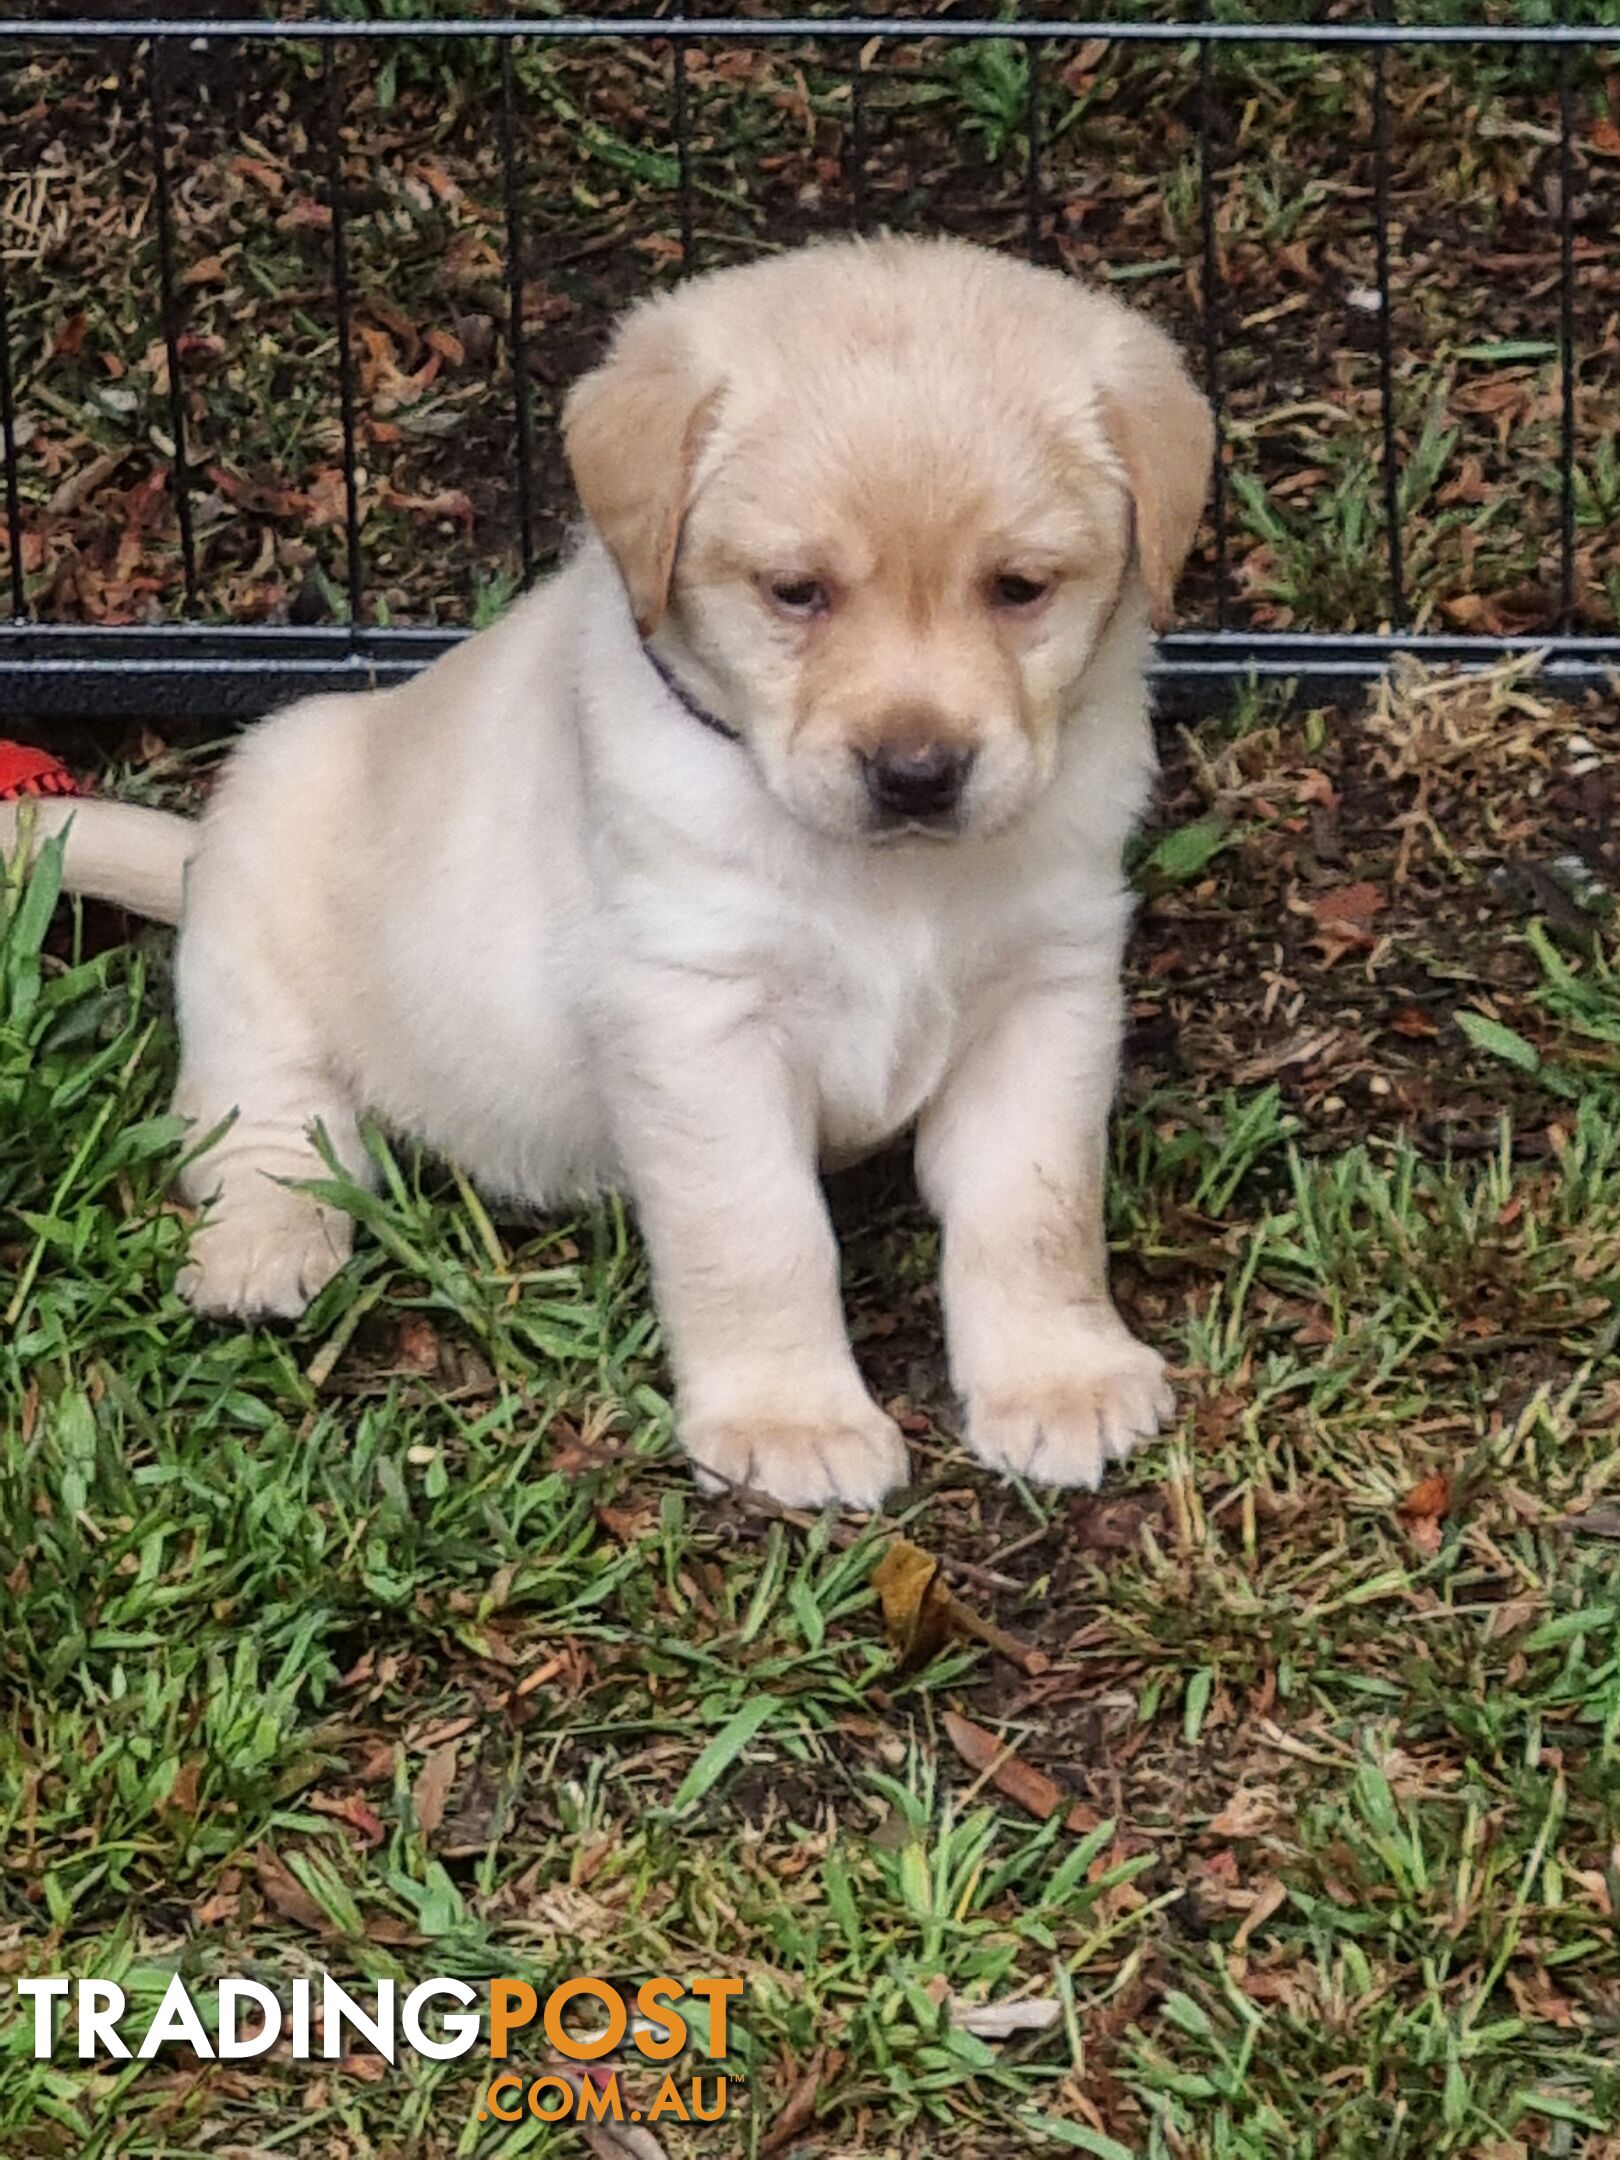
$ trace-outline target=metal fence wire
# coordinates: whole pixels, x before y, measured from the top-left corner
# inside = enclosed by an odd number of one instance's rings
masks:
[[[1200,21],[857,16],[369,20],[76,20],[0,22],[0,77],[38,61],[114,70],[145,116],[156,240],[154,325],[164,356],[160,482],[170,508],[180,567],[171,620],[81,620],[30,573],[29,535],[49,491],[26,467],[19,273],[38,269],[0,221],[0,440],[6,561],[0,592],[0,715],[88,720],[158,714],[198,720],[250,716],[306,691],[395,682],[436,656],[465,628],[389,620],[367,558],[362,407],[345,141],[354,79],[370,79],[408,48],[453,68],[471,39],[496,58],[491,120],[504,230],[505,325],[487,366],[509,408],[515,569],[524,583],[545,566],[536,466],[547,450],[534,407],[538,331],[525,325],[525,280],[537,263],[526,226],[521,58],[593,41],[643,53],[664,81],[678,269],[703,267],[693,62],[740,48],[814,49],[847,76],[844,147],[850,225],[870,225],[871,93],[886,56],[917,40],[962,49],[991,40],[1022,69],[1022,241],[1036,260],[1053,260],[1045,85],[1077,53],[1158,46],[1192,62],[1198,202],[1188,279],[1201,319],[1191,341],[1230,452],[1227,364],[1232,341],[1217,204],[1225,51],[1349,54],[1367,71],[1374,289],[1358,302],[1372,318],[1377,522],[1366,543],[1380,551],[1382,604],[1351,626],[1258,620],[1234,592],[1234,476],[1219,460],[1207,531],[1202,620],[1160,641],[1160,679],[1191,691],[1218,692],[1245,678],[1297,679],[1327,691],[1372,678],[1403,651],[1437,662],[1487,663],[1513,652],[1543,652],[1546,674],[1573,687],[1606,683],[1620,670],[1620,642],[1602,593],[1583,595],[1577,519],[1602,519],[1605,500],[1581,474],[1613,447],[1582,434],[1577,269],[1593,277],[1593,244],[1576,245],[1577,145],[1574,70],[1620,59],[1620,29],[1604,24],[1410,24],[1387,21],[1215,21],[1207,1]],[[1541,566],[1549,597],[1544,628],[1480,633],[1413,606],[1410,512],[1402,477],[1413,451],[1400,408],[1393,282],[1399,274],[1391,199],[1390,62],[1421,53],[1434,64],[1456,49],[1541,56],[1553,125],[1540,133],[1550,154],[1544,213],[1556,230],[1556,332],[1545,347],[1557,450],[1548,480],[1556,513]],[[188,281],[172,126],[176,86],[201,53],[251,72],[280,47],[319,53],[315,124],[324,183],[340,490],[333,622],[221,620],[203,588],[193,376],[188,372]],[[1614,247],[1620,180],[1610,179],[1609,210],[1590,220]],[[0,132],[0,204],[19,177],[5,142]],[[1602,292],[1619,289],[1605,260]]]

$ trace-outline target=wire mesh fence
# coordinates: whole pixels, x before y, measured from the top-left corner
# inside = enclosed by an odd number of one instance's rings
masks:
[[[301,20],[75,19],[0,23],[0,447],[4,484],[0,709],[33,715],[258,712],[303,689],[399,679],[553,560],[569,514],[552,419],[615,309],[649,283],[835,229],[952,229],[1115,284],[1169,322],[1203,371],[1223,444],[1183,625],[1161,642],[1165,678],[1216,690],[1251,674],[1334,686],[1375,674],[1400,649],[1460,662],[1534,649],[1569,683],[1604,682],[1619,664],[1620,538],[1620,28],[1605,0],[1587,21],[1232,20],[1208,5],[1199,20],[1085,20],[1030,7],[1015,21],[888,15]]]

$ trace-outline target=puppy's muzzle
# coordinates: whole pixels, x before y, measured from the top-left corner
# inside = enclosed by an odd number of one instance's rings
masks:
[[[860,756],[867,792],[883,823],[942,823],[956,816],[974,760],[974,754],[938,742],[914,747],[880,748]]]

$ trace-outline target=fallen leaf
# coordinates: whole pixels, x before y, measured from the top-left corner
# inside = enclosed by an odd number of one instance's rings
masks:
[[[456,1743],[448,1742],[433,1749],[428,1755],[413,1785],[412,1798],[415,1817],[424,1839],[431,1839],[441,1825],[456,1769],[458,1749]]]
[[[274,166],[263,160],[239,155],[229,160],[229,170],[236,175],[253,180],[273,197],[279,198],[284,189],[284,177]]]
[[[269,1848],[261,1847],[254,1857],[255,1876],[263,1893],[279,1914],[296,1925],[318,1932],[327,1932],[329,1924],[325,1913],[281,1860]]]
[[[1315,804],[1331,812],[1338,809],[1338,794],[1330,778],[1318,768],[1305,768],[1295,784],[1295,792],[1300,801]]]
[[[1535,2024],[1548,2024],[1565,2031],[1579,2029],[1579,2020],[1572,2000],[1554,1988],[1545,1969],[1537,1965],[1529,1978],[1510,1968],[1503,1976],[1522,2015]]]
[[[1021,2032],[1047,2030],[1062,2017],[1062,2004],[1055,1998],[1030,1998],[1012,2002],[972,2005],[951,1998],[948,2020],[952,2027],[986,2040],[1004,2039]]]
[[[597,1521],[622,1544],[633,1546],[642,1543],[655,1532],[658,1522],[657,1514],[650,1503],[630,1508],[621,1508],[600,1504],[594,1511]]]
[[[180,1769],[162,1805],[164,1810],[186,1817],[194,1818],[197,1812],[201,1772],[203,1767],[202,1758],[193,1758]]]
[[[1268,1827],[1276,1816],[1276,1794],[1265,1788],[1241,1787],[1234,1791],[1223,1808],[1211,1821],[1208,1827],[1211,1834],[1227,1838],[1247,1838],[1255,1836]]]
[[[1089,85],[1090,79],[1110,51],[1109,41],[1102,38],[1091,38],[1084,41],[1062,71],[1061,80],[1073,96],[1080,97]]]
[[[193,1907],[193,1918],[197,1926],[207,1928],[236,1918],[240,1910],[239,1887],[227,1888],[223,1879],[221,1887]],[[229,1870],[226,1877],[236,1877],[236,1871]]]
[[[1128,1496],[1107,1500],[1093,1494],[1081,1493],[1070,1503],[1066,1518],[1066,1539],[1080,1551],[1126,1553],[1140,1548],[1143,1527],[1159,1518],[1160,1510],[1153,1500]]]
[[[951,1634],[950,1596],[941,1580],[939,1561],[906,1539],[895,1539],[890,1542],[873,1570],[871,1581],[880,1596],[886,1636],[897,1658],[905,1667],[925,1664],[938,1654]]]
[[[47,501],[44,512],[50,517],[67,516],[78,510],[111,479],[130,454],[130,446],[102,453],[77,469],[62,482]]]
[[[458,1739],[474,1728],[478,1721],[473,1715],[462,1715],[443,1721],[409,1729],[406,1734],[407,1745],[413,1749],[427,1753],[454,1739]]]
[[[816,2113],[826,2052],[818,2048],[805,2072],[795,2085],[771,2125],[759,2148],[761,2155],[770,2155],[779,2151],[795,2136],[810,2125]]]
[[[1402,1503],[1401,1512],[1407,1514],[1444,1514],[1450,1505],[1451,1490],[1449,1478],[1443,1473],[1435,1472],[1427,1476],[1411,1489]]]
[[[1419,1008],[1407,1006],[1397,1011],[1390,1019],[1387,1024],[1391,1031],[1412,1039],[1430,1039],[1438,1037],[1440,1031],[1437,1023]]]
[[[1072,1801],[1055,1780],[1024,1762],[1017,1754],[1005,1748],[993,1734],[957,1713],[945,1712],[942,1721],[948,1739],[963,1762],[977,1773],[986,1774],[999,1792],[1042,1822],[1064,1809],[1066,1827],[1081,1833],[1096,1828],[1091,1812],[1081,1803]]]
[[[421,516],[454,520],[469,528],[473,525],[475,513],[470,497],[463,490],[453,489],[424,494],[414,494],[402,491],[385,482],[379,490],[379,499],[390,507]]]
[[[334,1797],[321,1793],[312,1794],[307,1803],[313,1811],[343,1822],[354,1830],[363,1849],[372,1850],[384,1842],[386,1830],[380,1818],[358,1795],[350,1794]],[[389,1748],[388,1757],[391,1768],[393,1751]]]
[[[429,1375],[438,1371],[440,1360],[440,1344],[437,1332],[430,1320],[420,1314],[408,1314],[399,1323],[394,1372]]]
[[[887,1638],[903,1668],[922,1666],[935,1657],[953,1632],[981,1641],[1030,1678],[1047,1672],[1051,1660],[982,1616],[951,1592],[942,1579],[939,1561],[906,1539],[891,1539],[870,1578],[881,1599]]]
[[[1247,1914],[1233,1937],[1233,1948],[1240,1951],[1245,1948],[1250,1938],[1285,1902],[1288,1894],[1286,1886],[1277,1878],[1267,1878],[1260,1886]]]
[[[1396,1512],[1414,1542],[1425,1555],[1431,1556],[1439,1550],[1442,1541],[1441,1520],[1451,1509],[1451,1488],[1449,1479],[1442,1473],[1433,1473],[1422,1480],[1409,1492]]]
[[[1312,904],[1312,912],[1319,923],[1350,921],[1361,923],[1369,920],[1385,907],[1386,897],[1381,888],[1375,884],[1364,882],[1333,889],[1320,895]]]

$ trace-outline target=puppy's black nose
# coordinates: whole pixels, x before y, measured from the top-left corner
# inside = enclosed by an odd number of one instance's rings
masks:
[[[936,742],[913,748],[882,748],[863,756],[864,777],[871,800],[886,818],[896,820],[933,820],[945,818],[957,808],[973,761],[972,754]]]

